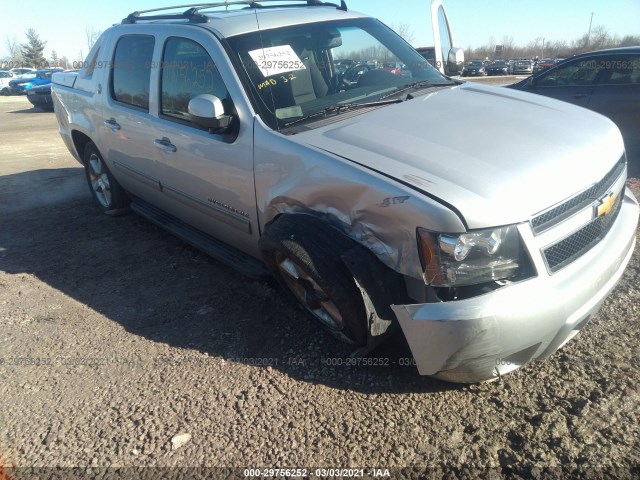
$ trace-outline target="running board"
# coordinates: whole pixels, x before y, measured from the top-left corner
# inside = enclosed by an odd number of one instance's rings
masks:
[[[132,210],[149,221],[166,230],[187,243],[205,253],[220,262],[233,268],[246,276],[258,279],[270,278],[271,274],[265,265],[260,261],[233,247],[189,225],[175,217],[140,199],[136,198],[131,205]]]

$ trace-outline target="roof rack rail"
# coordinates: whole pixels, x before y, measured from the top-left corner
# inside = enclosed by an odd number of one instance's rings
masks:
[[[331,6],[344,11],[349,11],[345,0],[341,0],[340,5],[324,2],[320,0],[226,0],[221,2],[180,5],[133,12],[122,20],[122,24],[134,24],[141,21],[168,20],[187,20],[191,23],[205,23],[209,21],[208,17],[199,11],[223,7],[227,9],[231,6],[243,5],[247,8],[267,8],[296,6],[293,2],[297,1],[304,3],[308,6]],[[145,14],[165,11],[170,10],[182,9],[187,8],[184,12],[179,13],[152,15],[145,15]],[[283,5],[264,6],[264,3],[287,3]]]

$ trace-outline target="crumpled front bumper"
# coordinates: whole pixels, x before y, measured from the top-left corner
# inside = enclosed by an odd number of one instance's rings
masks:
[[[465,300],[417,305],[397,305],[392,307],[409,344],[420,374],[432,376],[446,381],[468,383],[487,381],[517,369],[531,360],[551,355],[577,334],[599,310],[604,300],[621,277],[635,247],[639,211],[637,201],[627,189],[619,216],[608,235],[597,245],[575,262],[553,275],[539,269],[537,277],[501,288],[493,292]]]

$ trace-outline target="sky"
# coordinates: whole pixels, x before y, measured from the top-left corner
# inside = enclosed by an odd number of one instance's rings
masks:
[[[538,37],[545,38],[547,42],[558,40],[572,41],[587,33],[593,11],[593,27],[603,25],[612,35],[640,35],[640,0],[444,0],[454,39],[454,46],[462,48],[483,46],[493,39],[497,44],[506,36],[513,36],[514,44],[523,46]],[[188,3],[193,0],[112,0],[108,2],[96,1],[58,0],[54,2],[1,0],[0,33],[0,58],[7,56],[6,38],[15,38],[20,43],[26,42],[25,31],[32,27],[47,44],[45,55],[49,59],[53,50],[72,61],[78,60],[88,53],[86,29],[104,30],[114,23],[118,23],[132,11]],[[430,0],[346,0],[350,9],[366,13],[379,19],[390,26],[407,24],[415,37],[413,43],[416,47],[433,45],[430,11]]]

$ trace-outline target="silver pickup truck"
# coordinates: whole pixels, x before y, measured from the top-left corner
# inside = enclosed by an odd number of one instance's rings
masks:
[[[373,349],[399,327],[404,333],[420,373],[457,383],[491,380],[556,351],[588,323],[623,273],[635,246],[639,204],[625,186],[627,168],[623,141],[617,127],[605,117],[559,101],[516,91],[460,82],[442,75],[406,42],[379,21],[339,5],[310,0],[305,2],[229,2],[134,13],[101,35],[80,72],[54,75],[53,98],[62,138],[75,158],[84,165],[89,186],[100,210],[113,215],[133,210],[247,275],[275,277],[324,328],[362,354]],[[434,0],[434,28],[439,58],[457,59],[443,5]],[[384,70],[385,63],[401,64],[403,68]]]

